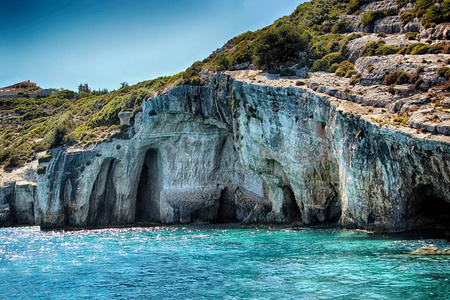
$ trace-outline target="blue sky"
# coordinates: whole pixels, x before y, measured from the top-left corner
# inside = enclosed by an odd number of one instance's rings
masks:
[[[233,37],[248,30],[254,31],[271,24],[277,19],[291,13],[303,0],[161,0],[157,1],[113,0],[106,1],[94,0],[67,1],[63,0],[0,0],[0,56],[2,60],[0,71],[0,87],[26,80],[30,80],[45,88],[64,88],[76,90],[79,83],[87,83],[94,89],[117,89],[124,80],[130,84],[167,75],[172,75],[184,70],[197,60],[202,60]]]

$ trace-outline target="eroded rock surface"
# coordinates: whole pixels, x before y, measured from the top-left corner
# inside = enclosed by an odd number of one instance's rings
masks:
[[[128,139],[116,139],[85,150],[68,152],[61,150],[55,151],[45,174],[38,177],[39,209],[43,227],[96,227],[144,223],[163,223],[242,222],[247,224],[276,223],[292,223],[310,225],[337,225],[356,228],[397,229],[425,228],[429,226],[448,226],[450,196],[450,147],[446,138],[433,138],[409,128],[381,127],[372,120],[377,109],[316,92],[309,87],[297,87],[293,81],[262,76],[248,77],[250,70],[210,76],[208,82],[202,87],[180,86],[144,102],[143,112],[136,114],[134,126],[128,129]]]

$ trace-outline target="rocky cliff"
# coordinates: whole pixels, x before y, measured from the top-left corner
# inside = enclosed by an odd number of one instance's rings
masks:
[[[447,227],[450,213],[450,145],[447,137],[420,133],[410,128],[382,127],[364,112],[367,107],[318,92],[306,87],[281,87],[239,78],[239,71],[210,76],[204,86],[179,86],[144,102],[142,111],[135,116],[131,126],[119,138],[84,149],[56,149],[49,163],[42,163],[36,191],[28,191],[37,195],[33,205],[35,216],[33,221],[44,228],[116,226],[120,225],[225,222],[320,225],[335,225],[353,228],[368,228],[380,230]]]

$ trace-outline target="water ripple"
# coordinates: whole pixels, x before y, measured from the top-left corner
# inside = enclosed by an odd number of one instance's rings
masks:
[[[0,229],[0,294],[2,298],[73,299],[85,298],[106,299],[115,298],[126,299],[277,299],[413,299],[442,298],[450,293],[450,270],[448,257],[421,257],[406,255],[411,251],[423,246],[450,247],[445,240],[377,237],[365,232],[302,228],[284,229],[234,229],[185,226],[164,227],[41,232],[38,227],[10,228]]]

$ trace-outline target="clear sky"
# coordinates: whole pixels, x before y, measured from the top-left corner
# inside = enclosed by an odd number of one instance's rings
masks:
[[[273,23],[277,19],[293,12],[297,6],[306,0],[150,0],[144,1],[125,0],[0,0],[0,88],[25,80],[30,80],[45,88],[64,88],[75,90],[80,83],[88,83],[92,89],[118,89],[122,81],[131,84],[161,76],[172,75],[183,71],[197,60],[202,60],[233,37],[248,30],[255,31]]]

